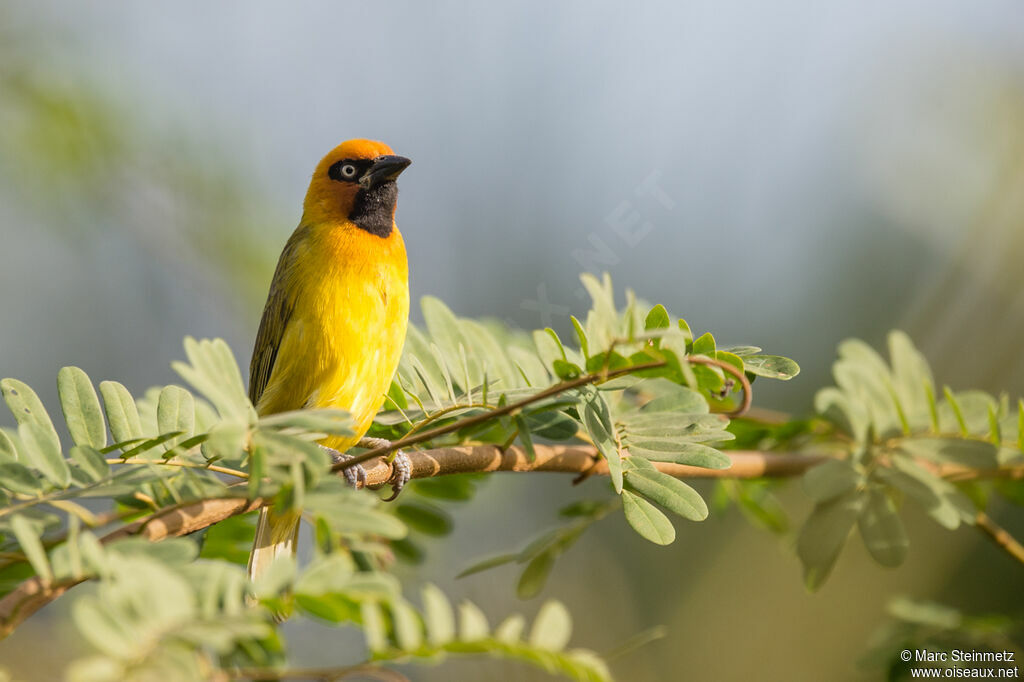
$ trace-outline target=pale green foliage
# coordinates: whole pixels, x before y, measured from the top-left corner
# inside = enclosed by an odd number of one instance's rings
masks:
[[[833,371],[837,386],[819,390],[814,403],[820,415],[832,424],[844,438],[831,441],[832,449],[840,448],[838,458],[811,469],[804,475],[804,489],[817,505],[799,533],[797,551],[804,565],[806,583],[811,590],[820,587],[828,577],[852,528],[856,525],[870,555],[883,566],[898,566],[906,557],[910,543],[898,512],[904,498],[917,504],[940,525],[953,531],[962,523],[973,524],[977,508],[968,491],[981,501],[989,490],[976,482],[967,489],[941,477],[938,466],[957,467],[966,472],[985,472],[1023,463],[1018,437],[1020,420],[1024,419],[1024,407],[1012,411],[1005,397],[999,399],[977,391],[957,393],[946,387],[940,400],[927,362],[905,334],[893,331],[889,336],[889,364],[861,340],[843,341]]]
[[[656,469],[652,462],[668,462],[715,469],[727,468],[730,460],[716,447],[733,439],[728,418],[719,412],[733,406],[738,387],[733,377],[719,368],[689,363],[688,357],[697,356],[724,362],[753,377],[792,378],[800,369],[789,359],[764,355],[753,345],[719,350],[711,333],[694,339],[688,323],[669,314],[663,305],[643,305],[627,290],[625,308],[618,310],[610,278],[581,277],[593,303],[583,322],[571,317],[575,343],[565,342],[550,328],[526,334],[495,323],[459,318],[435,298],[425,298],[422,305],[426,329],[411,328],[404,356],[383,414],[379,415],[372,435],[394,439],[431,427],[452,425],[454,430],[428,443],[433,446],[467,443],[520,444],[532,458],[536,442],[592,443],[608,464],[612,494],[623,496],[622,504],[600,505],[600,516],[621,505],[626,519],[639,535],[657,544],[669,544],[676,535],[671,522],[658,506],[689,520],[700,521],[708,516],[708,507],[693,488]],[[525,565],[518,584],[519,596],[530,597],[540,593],[558,554],[567,549],[584,526],[576,519],[549,550],[515,552],[475,563],[464,575],[511,560]],[[479,415],[581,377],[616,372],[622,375],[569,389],[527,405],[511,416],[458,430],[458,420]],[[543,534],[529,549],[547,546]]]
[[[611,379],[577,387],[528,405],[512,416],[478,427],[455,431],[430,443],[436,445],[471,442],[505,445],[518,441],[532,457],[535,441],[591,442],[608,463],[613,492],[621,495],[630,475],[633,479],[625,506],[626,518],[641,536],[660,544],[670,543],[675,534],[670,521],[651,502],[693,521],[707,517],[707,507],[692,488],[656,470],[649,462],[670,462],[708,468],[727,468],[730,460],[714,446],[732,440],[725,415],[711,413],[711,407],[725,408],[738,388],[734,379],[717,367],[689,364],[687,357],[698,356],[724,362],[750,375],[787,379],[799,373],[795,363],[783,357],[762,355],[755,346],[719,350],[711,333],[695,338],[686,322],[672,317],[662,305],[644,306],[627,290],[625,309],[618,310],[609,277],[582,276],[583,284],[593,301],[584,323],[572,317],[576,344],[566,343],[550,328],[527,335],[496,324],[458,318],[439,301],[428,297],[422,302],[426,330],[411,328],[402,362],[385,407],[392,410],[379,416],[374,434],[394,439],[426,425],[440,426],[511,403],[560,383],[586,376],[645,367]]]
[[[74,600],[74,620],[96,651],[68,671],[73,680],[198,679],[217,669],[277,668],[286,656],[272,614],[284,614],[362,629],[371,664],[410,660],[436,663],[448,654],[487,654],[523,660],[575,679],[609,680],[606,666],[592,652],[566,649],[570,617],[554,601],[543,607],[530,631],[521,617],[511,617],[492,630],[481,610],[468,602],[455,609],[437,587],[425,587],[417,607],[388,570],[393,556],[416,561],[424,553],[417,542],[452,531],[445,505],[472,497],[477,477],[457,476],[415,481],[397,504],[381,505],[376,496],[346,487],[317,441],[329,434],[348,434],[348,416],[339,410],[304,410],[258,418],[246,395],[238,366],[224,342],[186,340],[186,361],[173,366],[191,388],[175,385],[150,389],[137,399],[118,382],[93,383],[79,368],[64,368],[58,375],[60,405],[71,441],[65,443],[34,390],[13,378],[0,383],[18,428],[0,431],[0,593],[6,594],[32,574],[50,585],[96,579],[101,593]],[[796,543],[811,588],[824,583],[854,526],[872,557],[887,567],[901,564],[910,544],[899,511],[908,498],[947,529],[971,522],[994,489],[1012,500],[1022,498],[1019,482],[955,482],[942,476],[952,471],[962,478],[1019,465],[1024,408],[985,394],[936,389],[927,363],[902,333],[890,336],[891,365],[860,341],[843,342],[835,368],[836,386],[820,391],[815,401],[821,420],[770,426],[731,421],[721,413],[736,404],[737,386],[721,367],[690,362],[695,356],[724,363],[751,377],[791,378],[798,370],[793,362],[749,346],[720,349],[710,333],[698,336],[661,306],[642,306],[630,293],[624,310],[617,310],[609,281],[585,277],[595,305],[582,322],[572,318],[575,343],[567,344],[551,329],[525,334],[488,322],[462,320],[433,298],[423,302],[427,330],[414,330],[386,410],[375,423],[372,434],[393,439],[441,427],[421,448],[458,443],[520,444],[528,454],[545,442],[592,443],[612,474],[603,500],[577,502],[563,509],[564,522],[513,552],[477,561],[463,576],[510,562],[521,566],[517,592],[525,599],[540,594],[557,560],[594,523],[620,509],[637,534],[658,545],[674,541],[675,529],[666,511],[695,522],[708,517],[708,505],[691,486],[658,470],[659,462],[723,470],[731,464],[724,447],[790,447],[796,443],[835,455],[807,472],[802,483],[815,506]],[[148,515],[157,509],[224,496],[272,498],[278,509],[295,508],[314,526],[314,559],[307,567],[281,559],[253,586],[242,570],[251,536],[251,520],[235,516],[209,530],[202,543],[182,539],[151,543],[132,539],[104,540],[101,529]],[[762,525],[782,530],[786,524],[764,484],[730,482],[721,489]],[[80,503],[83,498],[107,500],[112,516]]]
[[[464,601],[459,605],[457,614],[443,593],[431,584],[422,589],[423,610],[419,611],[409,602],[401,598],[385,603],[365,602],[363,612],[364,620],[381,626],[385,621],[380,612],[387,611],[394,626],[390,634],[381,628],[367,636],[375,661],[412,659],[439,664],[448,654],[486,654],[497,657],[519,660],[537,665],[552,673],[559,673],[576,680],[599,682],[612,679],[608,669],[596,654],[584,649],[565,650],[570,638],[572,625],[569,613],[559,601],[548,601],[540,609],[529,632],[525,632],[526,621],[519,615],[510,615],[492,631],[484,615],[472,602]],[[375,613],[367,620],[368,613]]]
[[[475,653],[517,658],[582,681],[610,679],[607,668],[593,652],[565,649],[570,631],[568,612],[553,601],[543,607],[528,635],[519,616],[491,631],[479,608],[463,603],[456,627],[446,598],[435,588],[426,589],[422,613],[403,598],[400,583],[386,571],[391,553],[413,559],[422,553],[407,535],[436,536],[450,532],[451,521],[434,500],[458,501],[473,494],[470,478],[416,482],[400,503],[383,508],[375,496],[351,489],[330,472],[331,458],[316,442],[328,434],[349,434],[348,416],[339,410],[304,410],[258,418],[246,393],[239,368],[225,342],[185,339],[186,361],[172,365],[188,386],[153,387],[138,398],[116,381],[93,382],[80,368],[66,367],[57,374],[60,405],[72,442],[65,444],[33,389],[13,378],[0,381],[4,399],[18,422],[17,430],[0,431],[0,594],[7,594],[31,574],[53,587],[92,578],[100,583],[99,594],[74,600],[74,621],[97,653],[76,662],[68,674],[72,680],[201,679],[217,668],[278,666],[283,660],[283,643],[277,636],[272,614],[289,614],[363,628],[373,660],[412,659],[436,661],[445,653]],[[710,415],[710,404],[728,405],[733,387],[719,368],[691,367],[685,359],[691,353],[745,367],[738,354],[717,350],[709,334],[694,341],[687,325],[657,305],[644,314],[630,293],[625,311],[616,311],[610,281],[583,278],[595,302],[584,323],[573,320],[579,348],[566,346],[551,329],[524,335],[491,323],[457,319],[439,300],[424,300],[425,332],[413,329],[390,400],[395,411],[379,415],[375,434],[395,437],[430,426],[456,424],[449,434],[428,445],[456,442],[498,443],[556,441],[595,442],[613,470],[611,491],[624,495],[627,519],[647,538],[664,544],[675,534],[670,522],[652,503],[695,521],[708,515],[702,498],[684,483],[656,471],[653,460],[722,468],[728,462],[712,445],[729,439],[724,417]],[[315,560],[303,569],[291,561],[279,561],[254,586],[247,583],[241,566],[252,529],[243,518],[230,519],[210,530],[201,546],[184,538],[156,543],[103,536],[101,529],[171,507],[224,496],[272,498],[277,510],[296,509],[315,527]],[[539,593],[555,560],[589,525],[620,505],[615,495],[609,502],[570,513],[573,521],[515,557],[526,564],[519,590],[524,598]],[[465,429],[456,428],[460,417],[483,414],[527,397],[524,408]],[[764,356],[750,374],[795,373],[795,365]],[[109,513],[99,514],[79,500],[106,500]],[[561,385],[594,372],[598,381]],[[553,391],[543,401],[529,398],[547,388]]]
[[[383,570],[360,570],[350,551],[356,547],[373,555],[380,543],[401,540],[408,532],[405,521],[427,535],[448,532],[442,512],[426,502],[406,501],[387,514],[375,496],[348,488],[338,476],[327,476],[331,460],[315,441],[326,434],[349,434],[347,414],[337,410],[305,410],[257,419],[230,351],[223,342],[186,340],[187,362],[173,366],[203,397],[177,385],[154,389],[136,401],[122,385],[104,381],[98,393],[82,369],[64,368],[57,379],[61,405],[74,444],[66,453],[51,419],[31,387],[8,378],[0,386],[20,428],[0,436],[0,492],[5,497],[0,522],[6,558],[0,561],[2,592],[10,592],[29,570],[50,585],[97,579],[100,593],[75,599],[72,610],[75,624],[97,653],[76,661],[67,674],[74,681],[204,679],[218,667],[273,667],[283,662],[283,643],[277,636],[272,614],[288,613],[365,628],[372,658],[383,660],[412,656],[436,662],[443,653],[488,654],[524,660],[582,681],[611,679],[597,655],[581,650],[563,651],[569,632],[568,615],[560,605],[544,609],[530,638],[524,639],[508,627],[492,633],[486,628],[453,630],[442,620],[448,600],[434,587],[424,597],[429,618],[419,615],[402,596],[399,582]],[[73,500],[85,497],[111,499],[124,516],[144,515],[149,509],[238,493],[274,497],[277,506],[297,506],[316,525],[316,559],[301,571],[292,560],[279,561],[254,585],[248,585],[243,568],[227,558],[233,539],[215,539],[202,549],[206,558],[197,560],[199,545],[185,538],[153,543],[128,538],[105,543],[90,529],[107,523]],[[363,617],[375,609],[388,615],[377,622]],[[243,480],[235,489],[224,479],[233,476]],[[108,446],[108,427],[115,442]]]

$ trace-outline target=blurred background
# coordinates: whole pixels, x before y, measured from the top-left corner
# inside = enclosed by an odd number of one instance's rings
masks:
[[[756,405],[805,414],[815,390],[826,384],[836,342],[856,335],[881,348],[888,329],[906,328],[950,386],[1024,395],[1024,267],[1024,10],[1018,0],[971,3],[917,0],[873,6],[788,0],[769,4],[569,2],[466,6],[460,3],[68,2],[6,0],[0,4],[0,375],[21,378],[56,406],[55,375],[60,365],[80,365],[95,379],[117,378],[137,395],[152,384],[171,382],[184,335],[225,337],[245,365],[279,248],[297,223],[310,173],[323,153],[351,136],[382,139],[415,163],[402,177],[398,219],[409,249],[413,298],[437,294],[462,316],[493,316],[527,328],[556,324],[588,308],[577,274],[608,270],[618,286],[660,303],[725,344],[753,343],[798,360],[804,372],[788,385],[757,387]],[[856,667],[893,594],[935,599],[972,612],[1024,610],[1022,572],[969,528],[950,534],[910,513],[911,555],[905,567],[889,572],[872,563],[855,539],[821,594],[805,594],[790,537],[777,539],[728,511],[700,524],[677,523],[680,538],[668,549],[647,544],[616,519],[591,532],[559,563],[544,595],[564,598],[577,622],[573,644],[607,651],[641,628],[664,623],[668,637],[613,662],[623,680],[853,680],[877,677]],[[557,507],[598,488],[570,489],[566,478],[495,476],[476,500],[455,510],[456,533],[433,545],[417,577],[478,601],[495,621],[513,609],[533,614],[541,601],[518,602],[511,569],[452,580],[468,559],[520,545],[554,520]],[[25,680],[57,679],[65,662],[80,651],[58,603],[0,644],[0,662]],[[545,678],[520,666],[475,663],[405,670],[414,680]],[[297,664],[318,665],[335,660],[342,632],[302,626],[287,630]],[[796,483],[780,493],[797,525],[808,510]],[[1013,517],[1001,519],[1011,531],[1024,532]]]

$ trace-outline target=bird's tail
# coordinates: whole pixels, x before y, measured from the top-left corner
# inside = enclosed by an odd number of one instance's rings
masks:
[[[295,554],[299,528],[300,514],[293,509],[283,514],[274,513],[268,506],[260,509],[254,542],[248,564],[248,575],[251,581],[258,579],[278,556]]]

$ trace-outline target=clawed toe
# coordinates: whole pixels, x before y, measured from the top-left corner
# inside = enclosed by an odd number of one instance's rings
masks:
[[[397,498],[406,485],[412,478],[412,466],[411,462],[404,452],[398,450],[395,454],[393,461],[391,462],[392,468],[392,495],[383,501],[391,501]]]
[[[345,468],[343,472],[348,483],[354,488],[361,488],[366,486],[367,478],[367,473],[362,464],[355,464],[355,465]],[[349,459],[353,456],[345,456],[345,459]]]
[[[354,488],[361,488],[366,486],[367,478],[367,473],[362,464],[356,464],[345,468],[342,471],[348,483]],[[353,458],[353,456],[345,454],[331,448],[325,446],[321,446],[331,454],[333,464],[341,463]]]
[[[390,462],[392,470],[390,480],[393,494],[383,501],[390,501],[395,500],[412,477],[412,461],[399,449],[394,454]],[[367,472],[361,464],[355,464],[341,470],[350,485],[355,488],[362,488],[367,486]],[[373,449],[391,446],[391,442],[385,439],[375,438],[363,438],[357,443],[358,447]],[[331,455],[332,463],[337,464],[352,459],[353,455],[348,455],[322,445]]]

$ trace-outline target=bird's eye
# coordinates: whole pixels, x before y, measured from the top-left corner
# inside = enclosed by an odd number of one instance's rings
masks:
[[[355,177],[357,172],[357,168],[352,164],[344,164],[341,168],[341,175],[345,178],[350,179]]]

